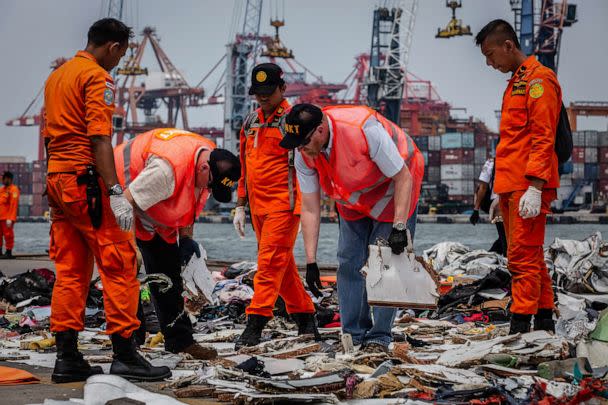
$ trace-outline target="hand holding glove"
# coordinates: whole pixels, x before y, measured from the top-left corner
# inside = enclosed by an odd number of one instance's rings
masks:
[[[11,220],[6,220],[6,224],[9,228],[12,227],[13,223],[13,221]]]
[[[499,197],[498,197],[493,200],[492,200],[489,211],[489,216],[490,222],[494,224],[498,222],[503,222],[503,219],[501,213],[499,201]]]
[[[320,278],[320,272],[317,263],[308,263],[306,266],[306,275],[305,279],[308,287],[315,297],[319,297],[323,296],[322,292],[319,290],[322,289],[322,284]]]
[[[392,253],[398,255],[404,252],[404,251],[408,246],[407,229],[399,230],[393,227],[388,239],[389,246],[391,247]]]
[[[522,196],[519,201],[519,214],[522,218],[527,219],[537,217],[540,213],[541,207],[541,203],[542,191],[532,186],[529,186],[526,192]]]
[[[243,206],[237,206],[235,209],[235,214],[233,220],[233,224],[235,229],[237,233],[241,238],[241,239],[245,237],[245,218],[246,216],[245,211],[245,207]]]
[[[183,237],[179,239],[179,248],[180,262],[182,266],[186,266],[190,261],[193,255],[196,254],[197,258],[201,258],[201,253],[200,249],[199,244],[189,237]]]
[[[123,194],[117,194],[115,195],[110,195],[110,205],[113,213],[115,217],[116,221],[120,228],[124,231],[131,231],[133,223],[134,215],[132,206]]]
[[[480,219],[479,210],[474,210],[469,219],[470,223],[475,226],[479,221]]]

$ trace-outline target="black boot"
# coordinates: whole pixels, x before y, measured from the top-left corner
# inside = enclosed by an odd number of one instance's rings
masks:
[[[164,366],[158,367],[154,367],[137,352],[134,337],[124,338],[117,334],[113,334],[111,338],[114,354],[114,359],[111,366],[110,373],[127,379],[139,381],[159,381],[171,377],[171,372],[169,368]]]
[[[511,335],[519,333],[526,333],[530,332],[531,326],[531,321],[532,315],[512,313],[511,317],[509,334]]]
[[[13,257],[12,253],[12,249],[7,249],[6,252],[3,257],[7,259],[12,259]]]
[[[318,330],[314,313],[294,313],[290,315],[298,326],[298,335],[305,335],[309,334],[314,335],[315,340],[320,341],[321,337]]]
[[[99,366],[91,367],[87,361],[85,361],[82,355],[77,348],[77,339],[78,333],[74,330],[67,330],[69,331],[57,332],[55,336],[57,349],[57,357],[54,369],[51,378],[54,383],[62,383],[84,381],[89,377],[96,374],[103,374],[103,369]]]
[[[537,313],[534,317],[534,330],[542,330],[549,331],[555,333],[555,323],[553,319],[553,309],[538,309]]]
[[[254,346],[260,343],[262,332],[265,326],[271,318],[259,315],[249,314],[247,320],[247,325],[244,331],[238,339],[235,345],[235,350],[238,350],[243,347],[247,347]]]

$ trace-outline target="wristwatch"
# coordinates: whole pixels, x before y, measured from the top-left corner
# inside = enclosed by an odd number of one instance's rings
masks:
[[[111,186],[108,191],[110,196],[115,195],[122,195],[123,193],[123,189],[121,185],[120,184],[116,184],[112,186]]]
[[[406,224],[403,222],[398,222],[394,224],[393,223],[393,228],[397,230],[398,231],[402,231],[406,230]]]

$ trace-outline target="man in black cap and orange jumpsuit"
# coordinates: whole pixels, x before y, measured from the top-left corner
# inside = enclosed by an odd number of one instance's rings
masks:
[[[290,106],[284,95],[286,88],[281,68],[275,64],[265,63],[255,67],[252,72],[252,84],[248,94],[254,95],[260,107],[247,117],[240,133],[240,153],[242,174],[238,189],[238,199],[234,222],[237,233],[243,238],[245,234],[245,206],[249,203],[252,221],[258,243],[258,266],[254,281],[254,296],[246,312],[248,316],[247,327],[237,342],[237,348],[257,345],[260,341],[263,328],[272,317],[275,303],[279,295],[284,299],[287,311],[298,325],[298,333],[318,335],[314,316],[315,308],[300,279],[293,254],[293,249],[299,229],[300,200],[293,163],[293,153],[278,146],[283,137],[280,128],[280,120]]]

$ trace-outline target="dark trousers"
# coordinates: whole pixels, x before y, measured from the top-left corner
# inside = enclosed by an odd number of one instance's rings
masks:
[[[137,239],[137,244],[142,255],[145,268],[147,274],[160,273],[167,275],[173,283],[173,287],[164,293],[160,293],[158,288],[155,284],[150,285],[153,303],[165,341],[165,349],[170,352],[177,353],[183,350],[194,342],[192,335],[192,325],[187,315],[183,313],[184,303],[182,295],[183,289],[178,245],[168,243],[156,234],[150,242]]]
[[[495,223],[498,234],[498,238],[493,244],[489,251],[491,252],[495,252],[506,257],[507,253],[507,242],[505,230],[504,225],[502,222]]]

